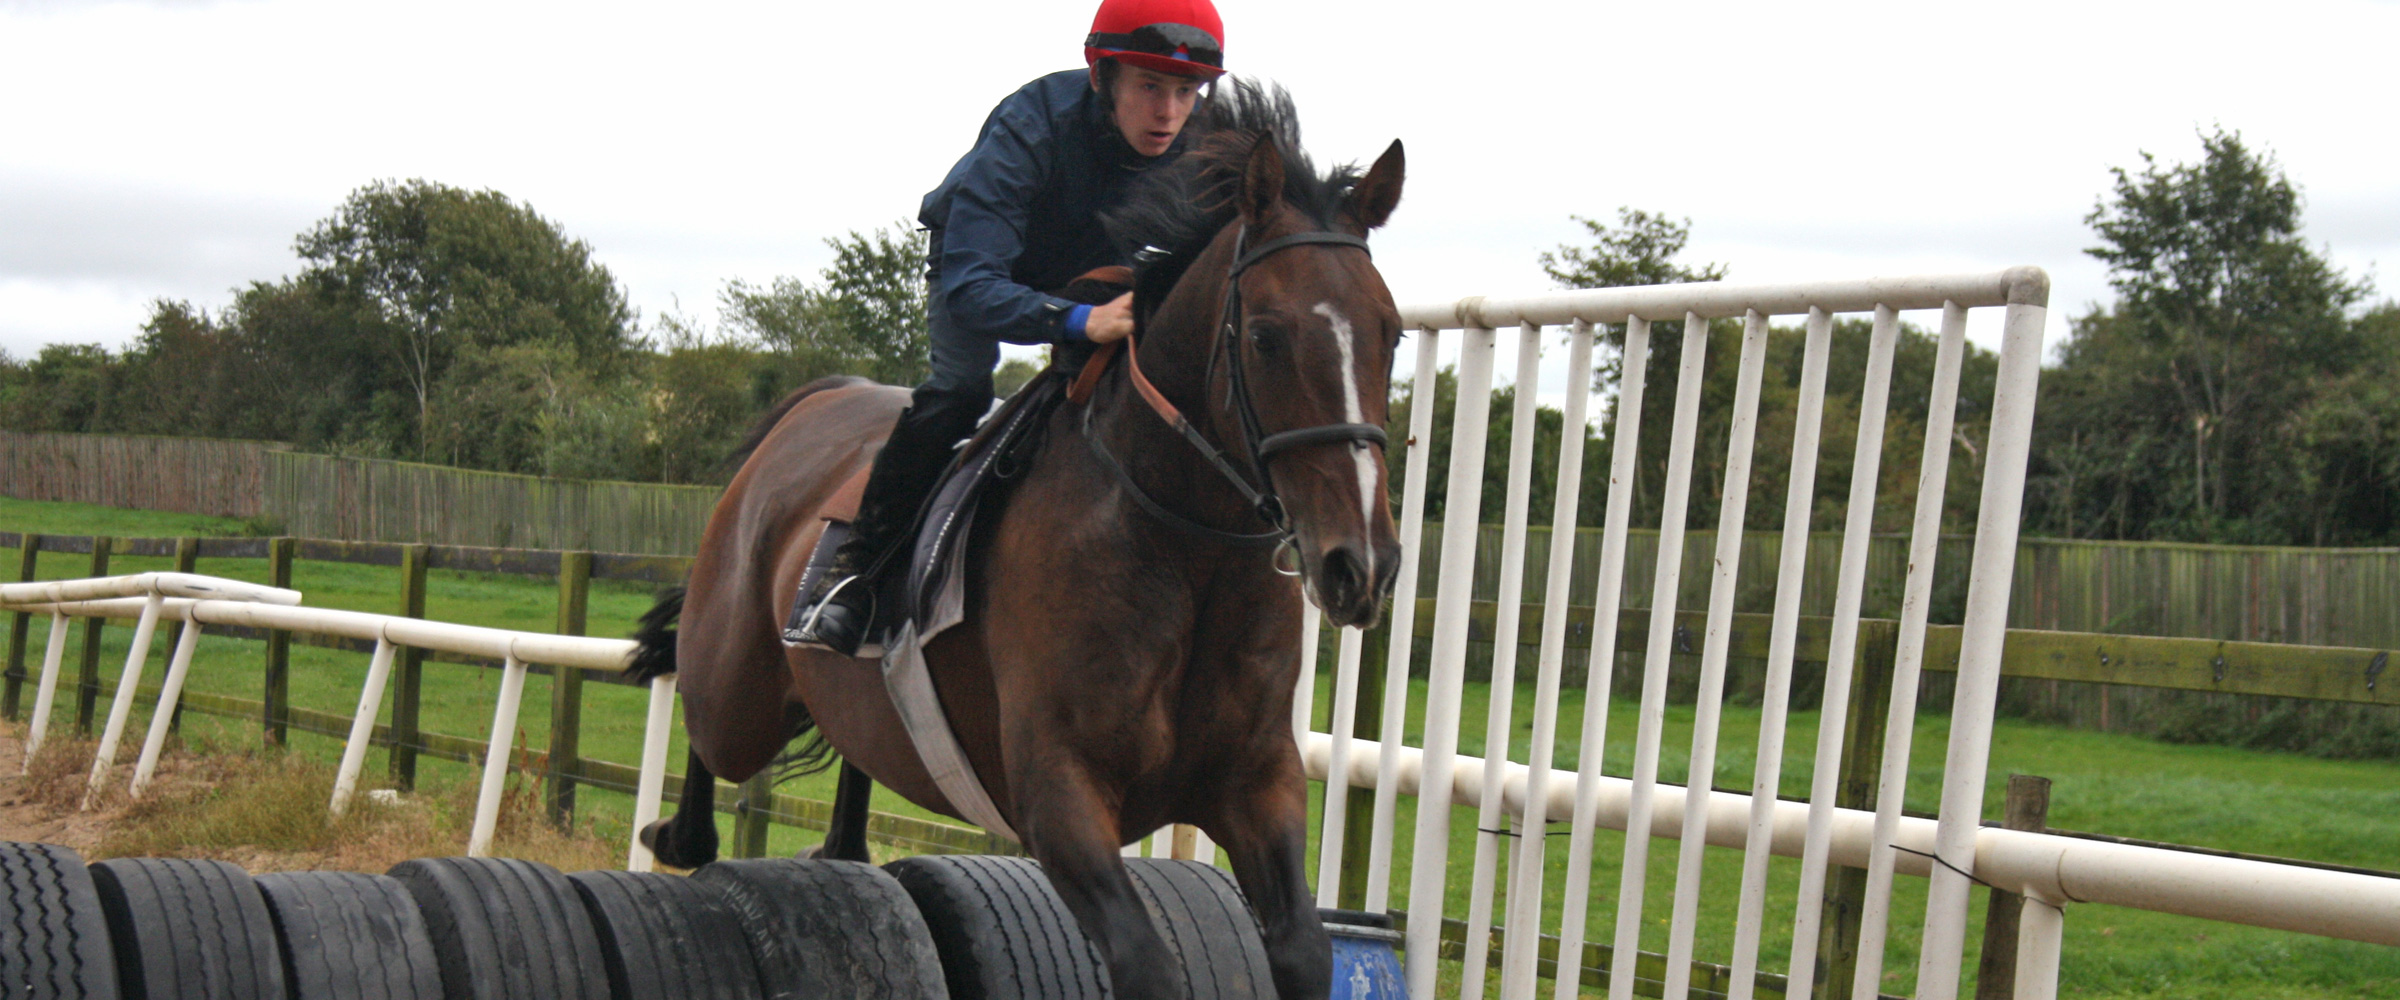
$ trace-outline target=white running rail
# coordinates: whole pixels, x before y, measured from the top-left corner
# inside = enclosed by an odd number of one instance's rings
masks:
[[[1726,963],[1735,1000],[1757,994],[1762,931],[1772,914],[1790,914],[1792,984],[1814,983],[1818,916],[1829,863],[1870,870],[1859,960],[1855,997],[1872,1000],[1880,981],[1894,873],[1931,879],[1915,993],[1926,1000],[1952,1000],[1960,982],[1969,876],[2026,894],[2017,995],[2054,996],[2063,903],[2099,902],[2400,945],[2400,881],[1981,828],[1981,803],[2046,313],[2048,277],[2028,267],[1983,274],[1782,285],[1687,284],[1461,300],[1403,308],[1403,325],[1417,337],[1415,386],[1433,386],[1441,338],[1458,337],[1448,510],[1479,510],[1498,330],[1517,329],[1516,385],[1539,385],[1545,345],[1563,358],[1570,410],[1559,447],[1550,560],[1539,600],[1560,611],[1572,586],[1595,595],[1578,772],[1553,768],[1567,615],[1544,615],[1528,761],[1472,758],[1457,753],[1477,518],[1446,517],[1439,548],[1423,747],[1401,746],[1416,618],[1417,544],[1422,535],[1428,448],[1408,446],[1399,531],[1407,554],[1394,603],[1379,742],[1354,740],[1346,720],[1302,738],[1311,777],[1376,791],[1365,907],[1387,909],[1398,795],[1416,795],[1478,810],[1475,852],[1463,871],[1451,865],[1451,809],[1417,809],[1407,905],[1409,954],[1436,955],[1446,890],[1458,878],[1469,886],[1463,996],[1483,997],[1493,914],[1507,888],[1500,996],[1516,1000],[1536,997],[1537,931],[1558,933],[1561,957],[1583,952],[1596,829],[1649,831],[1625,841],[1611,934],[1621,970],[1641,943],[1650,836],[1678,839],[1664,995],[1683,1000],[1694,957]],[[1833,808],[1900,313],[1931,312],[1939,329],[1885,754],[1876,812]],[[1906,819],[1901,814],[1968,313],[1983,307],[2001,310],[1999,369],[1991,419],[1939,820]],[[1798,319],[1803,343],[1763,709],[1751,796],[1710,790],[1746,499],[1769,325],[1777,316]],[[1580,486],[1583,406],[1598,325],[1625,329],[1612,439],[1666,448],[1665,492],[1638,728],[1628,779],[1601,775],[1637,449],[1614,448],[1597,580],[1572,582],[1572,508]],[[1834,320],[1849,313],[1871,320],[1811,797],[1804,803],[1776,801]],[[1686,505],[1700,439],[1698,386],[1706,366],[1728,364],[1735,372],[1718,537],[1700,653],[1689,787],[1657,780]],[[1529,434],[1511,442],[1495,635],[1514,636],[1520,619],[1531,451]],[[1695,955],[1704,845],[1743,850],[1740,884],[1716,889],[1738,900],[1731,955]],[[1641,428],[1652,323],[1683,321],[1671,427]],[[1541,927],[1550,874],[1544,833],[1552,822],[1569,824],[1559,923]],[[1343,795],[1327,794],[1319,899],[1335,898]],[[1802,859],[1797,898],[1769,901],[1765,882],[1770,854]],[[1738,357],[1710,357],[1707,321],[1741,319]],[[1494,695],[1485,721],[1488,748],[1506,747],[1513,699]],[[1492,690],[1514,684],[1516,645],[1495,643]],[[1410,996],[1433,997],[1436,962],[1409,962]],[[1332,696],[1338,711],[1355,703],[1357,671],[1341,664]],[[1407,440],[1430,443],[1432,408],[1420,395]],[[1531,391],[1519,391],[1516,427],[1529,427]],[[1633,975],[1609,982],[1610,1000],[1631,996]],[[1577,997],[1576,976],[1555,982],[1558,1000]]]
[[[116,577],[0,585],[0,608],[50,613],[51,627],[27,744],[28,761],[43,739],[61,670],[67,619],[74,617],[133,618],[137,626],[92,769],[84,805],[105,785],[117,745],[132,709],[157,623],[162,620],[244,626],[376,641],[328,809],[338,815],[349,805],[370,742],[397,646],[497,658],[504,664],[467,854],[487,855],[495,831],[528,663],[565,668],[622,669],[635,646],[631,641],[506,630],[390,615],[301,607],[301,593],[193,574],[153,573]],[[652,682],[634,830],[657,818],[675,699],[672,677]],[[201,629],[187,627],[177,643],[129,792],[138,798],[153,774]],[[629,849],[629,868],[649,871],[651,857],[636,841]]]

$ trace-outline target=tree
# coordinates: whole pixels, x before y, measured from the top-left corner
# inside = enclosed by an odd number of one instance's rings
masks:
[[[299,236],[294,249],[310,265],[301,278],[336,301],[358,305],[383,327],[383,341],[415,403],[415,444],[424,452],[431,394],[461,349],[543,344],[566,349],[584,363],[600,363],[631,350],[633,313],[607,269],[592,260],[589,245],[566,237],[558,225],[496,191],[468,191],[418,179],[377,183],[355,190],[333,215]]]
[[[1690,269],[1673,261],[1686,247],[1690,231],[1690,219],[1671,220],[1662,215],[1628,207],[1619,207],[1617,228],[1584,216],[1569,216],[1587,230],[1594,242],[1589,249],[1563,244],[1538,256],[1543,271],[1561,287],[1569,289],[1636,286],[1722,280],[1727,268],[1715,262]]]
[[[2305,484],[2372,482],[2363,469],[2342,472],[2320,452],[2348,439],[2327,423],[2357,400],[2371,384],[2350,374],[2375,362],[2377,341],[2369,324],[2348,314],[2371,290],[2346,276],[2302,239],[2300,192],[2267,153],[2254,151],[2237,134],[2220,129],[2200,135],[2202,155],[2196,163],[2163,164],[2146,152],[2139,170],[2113,169],[2113,184],[2087,217],[2101,244],[2086,251],[2107,264],[2118,301],[2075,320],[2055,366],[2043,379],[2032,466],[2029,527],[2059,534],[2247,543],[2320,541],[2353,536]]]
[[[2103,199],[2086,219],[2104,241],[2086,252],[2108,264],[2122,326],[2099,327],[2134,338],[2138,350],[2163,364],[2162,376],[2190,442],[2192,503],[2202,519],[2221,519],[2245,492],[2219,464],[2248,457],[2269,421],[2263,418],[2292,402],[2311,374],[2337,370],[2359,360],[2344,313],[2367,292],[2312,251],[2300,237],[2300,195],[2268,155],[2251,153],[2235,132],[2202,135],[2202,162],[2162,168],[2148,152],[2139,175],[2115,168],[2113,199]]]
[[[820,272],[820,283],[779,276],[763,287],[734,279],[720,292],[720,307],[727,329],[736,337],[759,342],[786,358],[798,382],[830,374],[855,374],[894,384],[915,384],[926,376],[929,336],[923,270],[926,247],[925,235],[904,225],[825,241],[835,252],[835,261]]]

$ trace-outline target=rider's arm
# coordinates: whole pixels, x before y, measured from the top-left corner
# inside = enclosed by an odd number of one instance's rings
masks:
[[[1088,308],[1016,283],[1010,271],[1025,248],[1023,237],[1034,202],[1050,169],[1046,121],[1005,108],[992,116],[975,148],[953,169],[946,215],[937,222],[943,230],[934,288],[950,318],[960,329],[1010,343],[1041,344],[1080,339]]]

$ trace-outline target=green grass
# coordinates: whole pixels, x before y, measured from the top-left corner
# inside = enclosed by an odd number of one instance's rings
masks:
[[[2000,720],[1992,745],[1986,813],[1995,816],[2008,773],[2038,774],[2053,779],[2052,826],[2400,871],[2400,762],[2335,760],[2144,740]],[[2090,997],[2340,998],[2400,995],[2400,950],[2101,906],[2079,906],[2069,911],[2062,993]],[[446,620],[539,631],[554,627],[557,594],[550,581],[434,570],[429,579],[429,615]],[[0,529],[133,535],[238,533],[235,522],[73,505],[0,501]],[[478,738],[488,730],[498,673],[449,664],[428,663],[423,722],[431,730]],[[390,612],[398,604],[398,574],[389,568],[300,562],[293,582],[314,606]],[[643,691],[595,683],[585,687],[583,754],[628,764],[638,759]],[[366,657],[295,645],[291,686],[295,705],[348,715],[353,709]],[[262,646],[208,637],[194,666],[190,689],[257,699],[261,683]],[[1738,852],[1707,852],[1697,955],[1723,962],[1730,951]],[[1898,879],[1883,990],[1912,993],[1924,881]],[[626,635],[651,601],[647,587],[594,580],[589,605],[590,635]],[[1773,861],[1761,967],[1779,972],[1786,963],[1797,862]],[[1928,716],[1913,733],[1909,808],[1934,809],[1948,719]],[[1749,784],[1759,715],[1755,708],[1727,707],[1715,781],[1736,787]],[[1676,853],[1674,841],[1653,843],[1643,919],[1643,948],[1664,951]],[[1603,830],[1595,839],[1591,937],[1611,937],[1624,838]],[[1464,917],[1478,821],[1472,810],[1453,810],[1445,914]],[[1780,782],[1785,795],[1806,794],[1817,718],[1807,711],[1792,717]],[[1693,708],[1673,705],[1665,716],[1661,779],[1680,784],[1687,768]],[[1612,703],[1602,771],[1627,774],[1638,720],[1632,703]],[[531,677],[518,738],[536,748],[547,745],[549,683]],[[1557,767],[1576,768],[1583,692],[1570,689],[1561,700]],[[623,835],[630,797],[584,789],[581,803],[601,831]],[[1469,684],[1460,741],[1461,753],[1482,754],[1489,687]],[[256,740],[256,722],[190,715],[188,734],[226,741]],[[1406,909],[1413,800],[1402,800],[1392,905]],[[1568,838],[1556,835],[1548,845],[1546,927],[1555,927]],[[1514,701],[1511,756],[1522,761],[1530,738],[1531,692],[1520,689]],[[103,677],[115,678],[132,629],[119,625],[104,631]],[[261,580],[262,560],[202,560],[199,572]],[[88,557],[44,554],[43,578],[86,576]],[[471,767],[429,760],[420,763],[429,783],[469,780]],[[57,725],[72,724],[76,639],[71,642]],[[831,774],[785,784],[785,793],[830,800]],[[340,752],[336,739],[301,734],[294,750],[330,760]],[[777,827],[769,847],[785,853],[817,840],[817,834]],[[166,568],[167,559],[118,556],[111,573]],[[885,792],[875,807],[905,815],[939,819]],[[36,619],[27,655],[36,668],[47,623]],[[1320,728],[1331,699],[1323,674],[1315,701]],[[1979,942],[1983,892],[1977,889],[1969,940]],[[149,663],[153,683],[164,657],[163,641]],[[1421,711],[1424,684],[1416,682],[1413,706]]]

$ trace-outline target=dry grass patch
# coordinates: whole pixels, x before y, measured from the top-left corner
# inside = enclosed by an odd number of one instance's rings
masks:
[[[118,766],[91,810],[79,810],[95,745],[91,740],[52,736],[23,776],[0,778],[0,839],[45,841],[75,848],[89,859],[130,856],[166,856],[226,860],[253,872],[288,870],[345,870],[381,872],[409,858],[463,854],[473,818],[476,786],[472,781],[449,783],[386,803],[366,794],[378,785],[364,780],[343,817],[329,815],[334,765],[270,748],[197,752],[173,740],[142,800],[127,797],[130,767]],[[620,839],[600,837],[589,824],[564,832],[546,822],[538,776],[520,770],[512,775],[495,834],[494,854],[540,861],[568,871],[622,866],[624,847]],[[8,726],[0,735],[0,771],[8,761],[21,760],[20,726]]]

